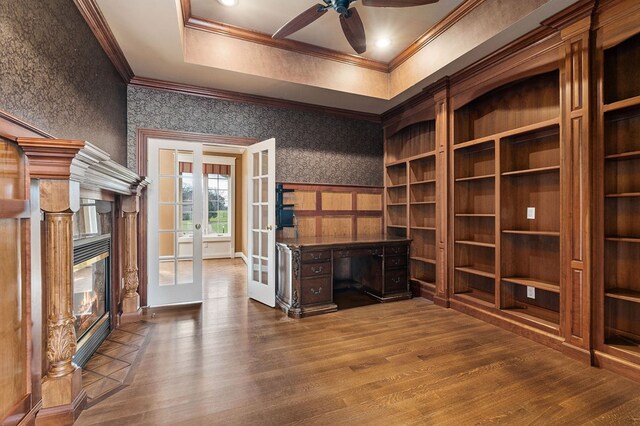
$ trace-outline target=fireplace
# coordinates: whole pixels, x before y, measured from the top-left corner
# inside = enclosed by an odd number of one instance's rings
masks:
[[[73,219],[74,238],[73,255],[73,309],[75,330],[78,341],[77,350],[73,360],[79,366],[83,367],[91,356],[110,332],[111,267],[110,263],[111,245],[111,207],[110,203],[97,200],[81,199],[81,206]]]

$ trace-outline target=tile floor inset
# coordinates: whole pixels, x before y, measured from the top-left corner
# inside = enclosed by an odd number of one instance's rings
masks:
[[[82,370],[83,386],[88,395],[87,405],[90,406],[127,386],[135,371],[135,364],[141,354],[153,325],[143,321],[138,323],[127,324],[113,331],[100,346]]]

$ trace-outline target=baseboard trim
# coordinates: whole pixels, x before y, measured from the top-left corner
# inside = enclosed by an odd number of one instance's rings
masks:
[[[240,252],[236,252],[235,255],[235,257],[239,257],[243,260],[246,265],[247,263],[247,257],[243,254],[245,253]]]
[[[71,404],[62,406],[47,408],[41,408],[38,412],[36,418],[36,426],[61,425],[72,425],[86,406],[87,396],[86,391],[82,389]]]

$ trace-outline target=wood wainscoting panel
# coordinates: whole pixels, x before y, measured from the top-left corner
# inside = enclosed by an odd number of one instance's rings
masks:
[[[322,192],[321,195],[322,210],[327,211],[348,211],[355,210],[355,206],[353,206],[353,197],[351,192]]]
[[[358,236],[367,235],[378,235],[383,233],[383,228],[382,217],[357,217],[356,220],[356,224],[357,232]]]
[[[322,236],[345,237],[349,237],[354,235],[353,222],[352,217],[348,216],[326,216],[321,218],[322,230]]]
[[[355,208],[359,211],[363,211],[382,210],[383,201],[382,198],[382,194],[358,193],[356,196],[356,204]]]
[[[284,204],[294,204],[295,228],[285,228],[278,231],[277,238],[309,237],[318,236],[344,236],[348,237],[360,235],[379,235],[383,233],[383,187],[377,187],[315,184],[297,183],[282,183],[284,189],[293,189],[293,192],[284,193]]]
[[[315,211],[317,208],[316,191],[303,191],[305,190],[297,191],[293,192],[287,193],[284,194],[284,204],[293,204],[296,206],[296,210]]]

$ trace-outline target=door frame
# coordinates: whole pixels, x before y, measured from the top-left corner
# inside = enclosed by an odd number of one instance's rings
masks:
[[[136,172],[141,176],[148,176],[147,162],[148,142],[149,139],[164,139],[225,146],[247,147],[260,141],[258,139],[189,132],[157,129],[139,128],[136,132]],[[138,229],[138,252],[139,282],[139,290],[141,306],[148,306],[148,281],[147,258],[147,240],[148,236],[147,223],[147,219],[149,204],[146,191],[140,198],[140,208],[137,221]]]

